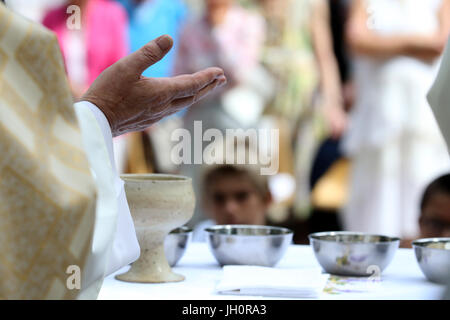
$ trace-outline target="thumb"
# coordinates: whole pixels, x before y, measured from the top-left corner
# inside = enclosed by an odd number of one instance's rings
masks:
[[[121,62],[126,66],[126,70],[132,73],[140,76],[146,69],[162,59],[165,55],[169,52],[173,45],[173,39],[168,35],[163,35],[151,41],[145,45],[135,52],[122,59]]]

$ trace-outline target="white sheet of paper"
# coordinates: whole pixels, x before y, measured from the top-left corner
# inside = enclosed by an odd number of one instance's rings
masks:
[[[232,265],[223,267],[223,276],[222,281],[216,286],[216,292],[223,294],[260,296],[279,297],[304,298],[316,298],[320,295],[324,288],[328,279],[329,275],[322,273],[320,268],[293,268],[275,268],[256,266],[243,266]]]

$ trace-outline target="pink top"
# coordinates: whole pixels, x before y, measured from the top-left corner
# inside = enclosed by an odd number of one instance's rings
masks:
[[[102,71],[126,55],[129,51],[128,47],[127,26],[128,22],[126,12],[120,4],[107,0],[89,0],[87,3],[86,14],[82,23],[82,28],[85,32],[87,53],[86,54],[88,75],[87,73],[88,86],[95,80]],[[66,25],[66,21],[71,15],[66,13],[67,5],[65,5],[48,12],[43,21],[45,26],[56,33],[64,57],[68,48],[67,39],[69,30]]]

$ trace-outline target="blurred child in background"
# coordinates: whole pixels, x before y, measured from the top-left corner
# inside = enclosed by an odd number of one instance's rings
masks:
[[[260,175],[258,168],[251,165],[220,165],[210,168],[207,172],[203,180],[203,203],[205,212],[209,219],[198,224],[194,230],[194,241],[201,241],[205,240],[204,228],[217,224],[221,225],[228,224],[265,225],[267,222],[266,214],[272,199],[268,186],[267,180],[267,176]]]
[[[424,193],[421,202],[420,209],[421,213],[419,218],[420,236],[421,238],[444,237],[450,237],[450,174],[441,176],[429,184]]]

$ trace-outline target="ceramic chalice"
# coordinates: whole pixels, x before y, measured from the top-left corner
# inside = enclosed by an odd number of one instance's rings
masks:
[[[173,273],[165,256],[164,243],[165,238],[170,231],[183,225],[190,220],[193,214],[195,202],[191,178],[173,175],[153,174],[125,174],[120,177],[125,181],[125,190],[132,217],[134,222],[141,251],[139,259],[133,263],[128,272],[116,276],[116,279],[129,282],[155,283],[183,281],[185,276]]]

